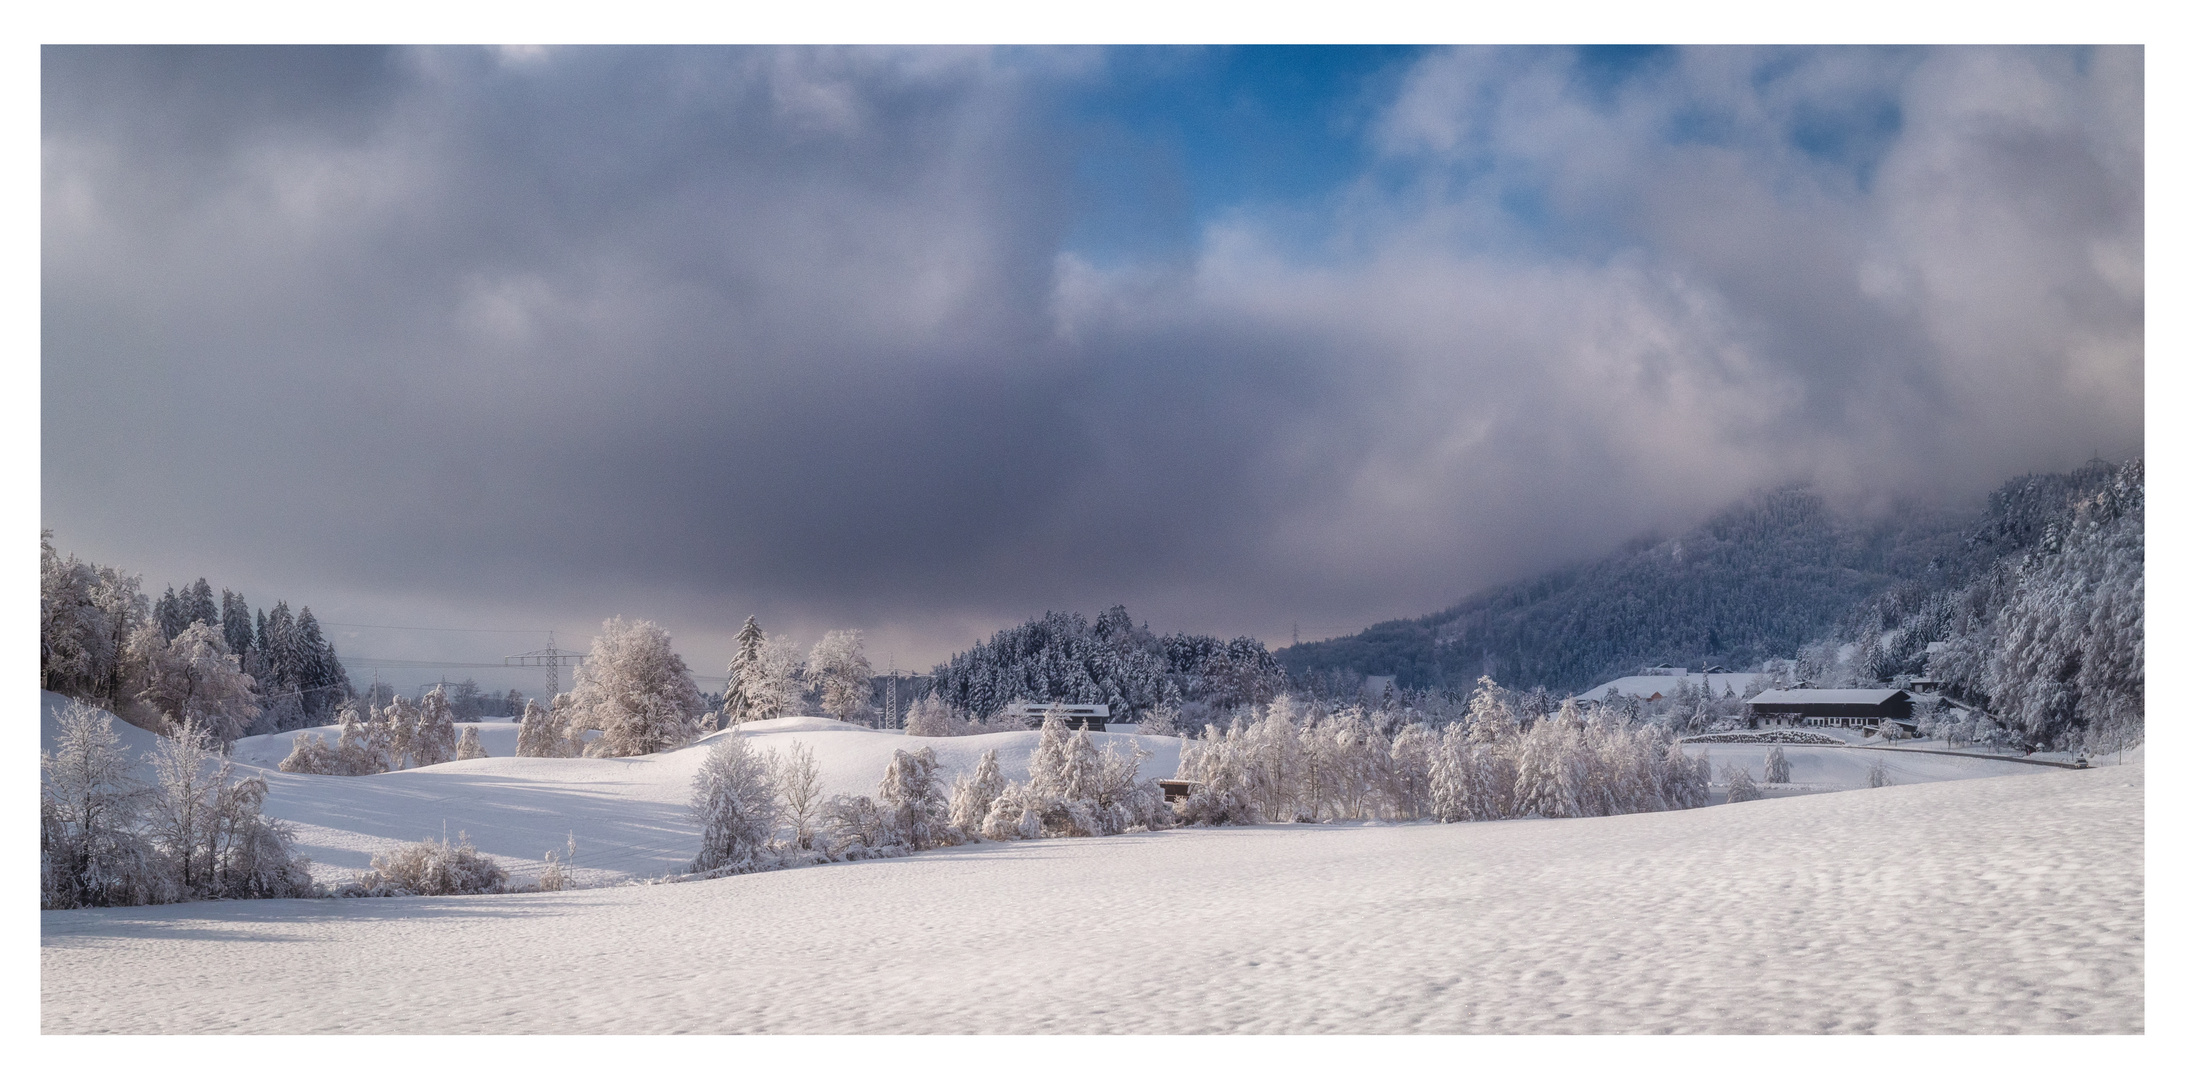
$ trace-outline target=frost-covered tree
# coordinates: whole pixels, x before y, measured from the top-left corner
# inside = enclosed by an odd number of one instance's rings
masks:
[[[1706,806],[1710,796],[1710,761],[1704,754],[1695,757],[1685,754],[1681,743],[1671,742],[1665,751],[1663,797],[1668,806],[1677,809],[1691,809]]]
[[[232,744],[260,713],[251,677],[243,673],[235,655],[226,652],[226,640],[218,629],[204,622],[192,622],[172,641],[162,641],[154,628],[147,626],[137,640],[137,651],[143,659],[145,684],[137,699],[156,712],[171,730],[187,724],[207,732],[224,745]]]
[[[653,622],[608,619],[576,674],[570,703],[571,723],[603,731],[587,752],[593,757],[646,755],[683,746],[699,735],[697,720],[703,712],[701,695],[684,662],[672,649],[669,634]]]
[[[1767,783],[1782,784],[1790,783],[1790,766],[1781,744],[1771,746],[1764,763],[1764,775]]]
[[[481,743],[477,727],[469,725],[464,728],[458,739],[454,755],[456,760],[467,760],[488,757]]]
[[[771,635],[762,640],[755,659],[740,675],[745,720],[771,719],[791,713],[803,705],[805,682],[800,650],[791,639],[782,635]]]
[[[197,896],[207,885],[212,875],[213,847],[212,792],[231,780],[230,768],[224,761],[217,774],[207,775],[216,755],[205,729],[192,719],[177,721],[152,754],[156,780],[151,792],[147,814],[151,838],[176,871],[182,895]]]
[[[689,812],[702,829],[701,848],[689,869],[696,873],[749,868],[773,838],[780,810],[770,761],[752,750],[745,739],[736,735],[719,738],[695,775]]]
[[[924,747],[916,751],[895,750],[879,789],[877,802],[887,814],[892,831],[916,851],[953,842],[947,827],[947,802],[937,775],[937,762],[933,748]]]
[[[1878,756],[1870,762],[1867,778],[1868,788],[1877,788],[1889,786],[1891,782],[1884,762]]]
[[[1434,815],[1433,773],[1441,748],[1440,737],[1428,724],[1410,724],[1396,735],[1389,750],[1389,803],[1395,820],[1413,821]]]
[[[1006,785],[995,749],[986,749],[979,759],[974,773],[956,778],[949,800],[949,823],[971,841],[979,837],[992,805],[1003,793]]]
[[[415,766],[426,766],[444,763],[455,758],[457,736],[452,709],[445,688],[438,684],[421,698],[410,750]]]
[[[154,903],[167,898],[168,879],[157,863],[156,853],[138,832],[143,790],[130,776],[130,764],[108,715],[73,701],[59,714],[59,736],[53,753],[41,753],[41,906],[47,909]]]
[[[552,721],[550,714],[531,698],[524,703],[518,736],[517,755],[523,757],[569,757],[570,744],[565,735]]]
[[[784,823],[790,827],[794,849],[804,851],[815,847],[816,832],[825,799],[814,753],[805,743],[794,742],[776,761],[774,778]]]
[[[1562,717],[1553,717],[1534,724],[1523,736],[1517,760],[1517,801],[1519,814],[1549,817],[1575,817],[1585,815],[1583,796],[1585,764],[1580,735]]]
[[[848,722],[865,721],[869,714],[873,669],[864,654],[861,630],[845,630],[826,633],[810,652],[806,669],[810,685],[820,696],[823,709],[839,720]]]
[[[1737,803],[1756,800],[1762,798],[1762,794],[1748,768],[1731,766],[1728,775],[1728,791],[1726,802]]]
[[[964,730],[962,721],[951,707],[931,693],[918,699],[908,708],[905,723],[905,733],[910,736],[931,737],[943,737],[961,734]]]
[[[421,716],[419,708],[403,696],[396,696],[379,717],[382,728],[379,741],[388,755],[388,771],[397,771],[418,763],[414,754]]]
[[[1070,734],[1061,710],[1049,710],[1046,714],[1040,728],[1038,744],[1031,756],[1028,786],[1037,793],[1050,796],[1062,795],[1066,782],[1066,764]]]

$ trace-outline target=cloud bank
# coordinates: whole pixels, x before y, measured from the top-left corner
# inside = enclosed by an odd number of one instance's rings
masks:
[[[1076,227],[1107,213],[1075,179],[1112,142],[1068,117],[1119,65],[1098,50],[558,49],[51,49],[44,52],[44,517],[66,546],[135,568],[339,598],[358,612],[472,611],[582,629],[611,613],[655,617],[694,639],[702,667],[749,611],[796,633],[859,625],[906,663],[934,661],[989,628],[1053,609],[1125,603],[1156,626],[1287,640],[1437,608],[1476,588],[1687,522],[1755,486],[1808,479],[1860,503],[1969,497],[2018,472],[2136,451],[2142,438],[2142,55],[2138,49],[1454,50],[1413,57],[1353,134],[1363,165],[1328,190],[1288,201],[1246,201],[1191,220],[1178,253],[1139,259],[1077,248]]]

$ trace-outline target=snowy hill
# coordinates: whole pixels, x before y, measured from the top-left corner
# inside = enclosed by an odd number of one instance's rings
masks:
[[[578,850],[571,874],[579,885],[599,886],[682,871],[699,848],[699,830],[686,816],[693,775],[717,740],[743,737],[764,753],[805,745],[814,753],[826,794],[873,794],[895,749],[932,748],[947,779],[972,768],[986,750],[996,750],[1006,779],[1024,780],[1039,734],[1019,731],[947,738],[922,738],[814,717],[790,717],[747,724],[736,732],[718,732],[680,750],[630,758],[514,758],[517,725],[493,720],[474,724],[490,757],[362,777],[285,774],[275,768],[302,731],[239,739],[231,754],[240,767],[258,770],[268,783],[267,812],[296,826],[300,852],[313,860],[313,873],[325,885],[352,879],[369,868],[373,856],[423,838],[464,833],[521,881],[539,875],[545,854],[574,837]],[[1891,783],[1905,785],[2033,773],[2041,767],[2019,762],[1834,747],[1785,746],[1792,782],[1761,787],[1769,798],[1866,788],[1871,763],[1882,760]],[[1150,753],[1140,772],[1150,778],[1171,777],[1178,767],[1181,742],[1168,736],[1092,734],[1094,741],[1133,745]],[[1764,777],[1765,745],[1694,744],[1715,763],[1714,797],[1723,797],[1725,768],[1736,765]],[[116,721],[116,727],[132,755],[147,755],[161,737]],[[63,697],[46,693],[42,744],[50,750]],[[337,728],[307,729],[332,740]]]
[[[998,844],[697,883],[531,895],[220,903],[42,913],[41,1024],[43,1032],[471,1032],[1586,1033],[2142,1032],[2144,1023],[2143,768],[2131,766],[1899,787],[1610,818],[1389,826],[1261,826]],[[440,769],[371,780],[432,788],[470,774]],[[496,777],[496,790],[520,794],[529,782]],[[668,759],[625,772],[669,771]]]

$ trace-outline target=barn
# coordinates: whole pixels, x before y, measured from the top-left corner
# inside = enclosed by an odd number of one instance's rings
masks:
[[[1060,714],[1066,727],[1073,729],[1085,729],[1101,732],[1107,730],[1111,710],[1108,704],[1038,703],[1017,702],[1007,706],[1003,711],[1004,715],[1023,720],[1032,728],[1041,727],[1047,715],[1053,712]]]
[[[1906,691],[1892,689],[1794,689],[1765,691],[1748,700],[1747,716],[1748,726],[1755,728],[1778,725],[1871,728],[1886,720],[1900,721],[1902,726],[1909,728],[1912,714],[1912,699]]]

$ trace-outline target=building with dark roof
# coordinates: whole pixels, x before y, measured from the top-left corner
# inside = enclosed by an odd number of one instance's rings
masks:
[[[1794,689],[1765,691],[1752,697],[1747,704],[1748,726],[1756,728],[1775,725],[1872,728],[1887,720],[1899,721],[1901,726],[1909,729],[1912,715],[1912,699],[1906,691],[1893,689]]]

